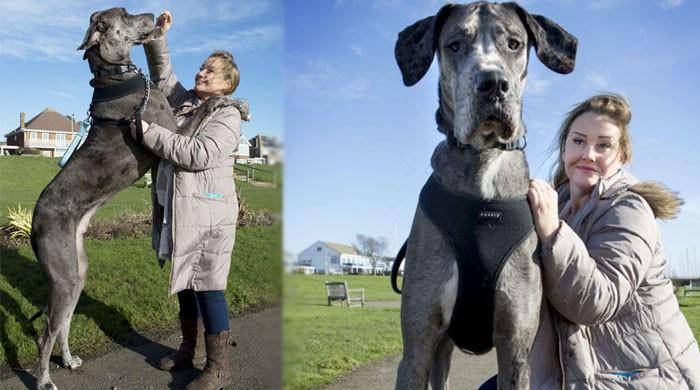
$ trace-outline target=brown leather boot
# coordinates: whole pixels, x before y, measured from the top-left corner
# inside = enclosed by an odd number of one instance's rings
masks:
[[[204,335],[204,326],[201,318],[194,320],[180,318],[180,325],[182,333],[182,341],[177,351],[168,356],[161,358],[158,364],[159,369],[167,371],[174,371],[193,367],[193,364],[201,364],[206,359],[206,353]]]
[[[217,390],[221,389],[225,386],[232,384],[232,378],[229,366],[229,354],[228,352],[230,331],[223,331],[216,335],[205,334],[205,339],[207,355],[207,360],[206,365],[202,373],[192,382],[186,386],[186,390]]]

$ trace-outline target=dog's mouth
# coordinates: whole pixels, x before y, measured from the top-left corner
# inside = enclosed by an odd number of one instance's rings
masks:
[[[495,114],[491,114],[485,117],[475,128],[474,135],[480,135],[486,138],[487,140],[492,138],[495,141],[502,143],[511,142],[515,132],[515,129],[510,119],[507,115],[500,113]]]

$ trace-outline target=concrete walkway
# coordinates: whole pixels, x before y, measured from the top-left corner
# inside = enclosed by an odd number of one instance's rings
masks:
[[[385,390],[394,388],[396,377],[396,372],[401,356],[393,356],[376,363],[365,365],[342,377],[330,385],[326,386],[323,390]],[[493,350],[487,354],[479,356],[467,355],[459,351],[455,351],[452,358],[449,384],[451,389],[463,389],[472,390],[476,389],[489,378],[496,374],[497,370],[496,354]]]
[[[180,333],[168,336],[162,340],[152,340],[148,343],[128,348],[122,348],[97,358],[85,361],[82,367],[73,372],[51,364],[51,374],[54,382],[60,390],[75,389],[106,389],[110,390],[145,389],[181,389],[198,373],[197,369],[174,373],[164,372],[156,369],[152,365],[158,358],[170,352],[180,344]],[[232,336],[238,347],[231,349],[231,365],[234,377],[234,384],[226,389],[281,389],[281,311],[278,306],[261,312],[231,319]],[[12,377],[0,379],[0,389],[7,390],[35,388],[37,382],[33,372],[14,372]]]

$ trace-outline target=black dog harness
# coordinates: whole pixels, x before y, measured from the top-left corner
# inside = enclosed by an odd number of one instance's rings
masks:
[[[533,223],[529,204],[525,197],[512,200],[488,201],[472,196],[458,196],[447,191],[432,175],[420,193],[419,206],[428,219],[447,237],[457,259],[459,276],[457,297],[447,333],[462,351],[479,354],[487,352],[493,347],[493,329],[495,284],[505,263],[511,252],[521,244],[533,230]],[[405,243],[393,265],[398,272],[398,263],[405,256]],[[392,271],[392,285],[396,288],[393,269]]]

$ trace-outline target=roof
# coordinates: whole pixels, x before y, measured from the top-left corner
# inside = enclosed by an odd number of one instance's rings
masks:
[[[323,244],[341,253],[350,254],[358,254],[354,247],[342,244],[334,243],[330,242],[322,241]]]
[[[246,135],[241,134],[240,138],[239,139],[239,143],[241,143],[248,146],[248,147],[252,146],[248,139],[244,136]]]
[[[51,130],[52,131],[69,131],[78,132],[80,129],[80,125],[75,121],[51,108],[46,108],[36,116],[25,122],[25,129]],[[16,129],[5,135],[8,136],[20,131],[19,125]],[[73,122],[73,126],[71,130],[71,122]]]

